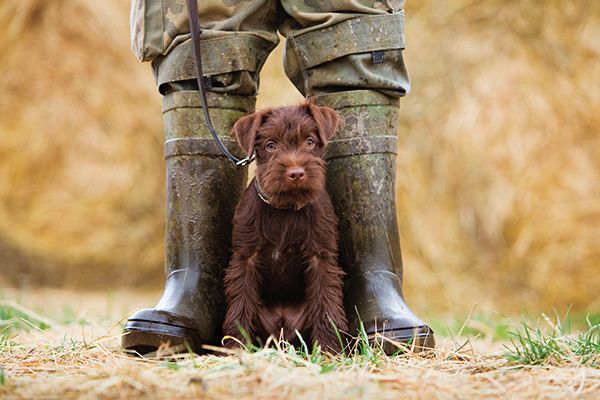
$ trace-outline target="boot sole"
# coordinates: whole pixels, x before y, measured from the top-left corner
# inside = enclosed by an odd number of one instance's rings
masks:
[[[139,311],[129,318],[124,328],[124,334],[122,337],[121,344],[124,349],[138,355],[146,355],[157,351],[161,346],[170,348],[178,352],[185,352],[191,350],[197,353],[201,352],[201,346],[206,342],[201,339],[197,331],[184,324],[182,318],[161,310],[145,309]]]
[[[422,326],[399,329],[387,329],[383,331],[367,333],[371,343],[380,345],[383,349],[386,355],[393,355],[399,352],[402,352],[403,348],[415,353],[433,349],[435,348],[435,340],[433,331],[427,325]],[[393,342],[403,345],[404,347],[398,345]]]

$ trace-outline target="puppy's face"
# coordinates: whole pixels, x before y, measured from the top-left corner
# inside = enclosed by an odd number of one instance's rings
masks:
[[[256,174],[261,187],[270,198],[271,204],[277,207],[299,209],[314,200],[325,187],[325,163],[323,159],[324,147],[338,125],[339,117],[333,109],[317,106],[309,101],[301,105],[263,110],[242,118],[236,122],[234,129],[240,144],[249,155],[256,153],[257,167]]]

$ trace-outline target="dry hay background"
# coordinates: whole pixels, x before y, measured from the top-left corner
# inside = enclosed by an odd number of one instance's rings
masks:
[[[600,2],[592,1],[419,1],[407,3],[407,60],[414,90],[402,103],[397,193],[409,298],[420,312],[439,308],[457,310],[474,303],[492,304],[506,311],[574,304],[577,309],[597,312],[600,308],[600,134]],[[129,50],[128,2],[116,0],[99,2],[25,0],[0,3],[0,258],[1,277],[6,283],[82,286],[161,285],[163,218],[163,173],[160,103],[148,65],[139,64]],[[291,103],[300,97],[282,76],[279,50],[273,54],[263,72],[260,105]]]

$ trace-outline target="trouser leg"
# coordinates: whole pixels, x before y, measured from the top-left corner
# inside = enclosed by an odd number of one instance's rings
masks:
[[[308,96],[360,89],[376,90],[392,97],[404,96],[410,89],[409,79],[404,62],[402,52],[405,46],[403,1],[391,0],[385,1],[334,0],[319,2],[309,2],[293,0],[283,0],[282,4],[289,17],[287,21],[280,29],[286,37],[285,71],[289,78],[304,95]]]
[[[198,2],[201,33],[200,37],[203,56],[203,72],[208,78],[209,91],[220,93],[247,95],[256,95],[258,84],[258,75],[269,53],[279,43],[276,32],[277,12],[276,2],[265,0],[204,0]],[[193,49],[190,38],[186,0],[135,0],[132,5],[132,49],[140,61],[151,61],[157,85],[163,94],[168,83],[183,81],[193,81],[196,77]]]

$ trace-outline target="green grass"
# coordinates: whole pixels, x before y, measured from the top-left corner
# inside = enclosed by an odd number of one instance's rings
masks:
[[[435,320],[429,321],[431,327],[437,336],[466,337],[484,339],[490,339],[495,342],[508,341],[514,337],[515,325],[521,325],[506,315],[496,312],[473,312],[472,314],[462,318],[455,318],[450,321]],[[600,325],[600,314],[572,313],[569,312],[569,325],[574,330],[587,331],[590,326],[596,325]]]
[[[494,340],[510,341],[509,345],[504,344],[505,350],[504,355],[509,363],[524,365],[533,365],[549,363],[559,364],[572,362],[593,367],[600,367],[600,324],[594,315],[586,317],[585,328],[581,328],[581,318],[574,322],[568,311],[562,319],[556,312],[553,321],[543,314],[535,321],[524,313],[517,327],[508,317],[497,314],[480,314],[460,323],[456,322],[453,328],[447,328],[451,335],[466,337],[490,337]],[[359,335],[337,356],[322,353],[321,349],[315,346],[310,350],[301,339],[302,346],[296,348],[288,343],[280,344],[284,346],[288,354],[299,357],[304,362],[320,365],[322,372],[329,372],[349,365],[371,367],[378,367],[387,357],[381,342],[369,340],[362,323]],[[398,348],[397,352],[391,356],[397,356],[407,353],[406,349]],[[576,332],[572,329],[575,324],[577,326]],[[261,349],[257,347],[251,350],[257,351]]]
[[[12,343],[9,338],[8,327],[6,327],[0,331],[0,352],[5,351],[3,350],[8,349],[11,347]]]
[[[535,321],[530,317],[524,314],[517,330],[509,332],[511,336],[511,345],[505,345],[505,356],[509,362],[525,365],[535,365],[547,363],[559,363],[566,360],[575,359],[579,363],[596,367],[600,366],[600,324],[596,323],[591,317],[587,319],[587,329],[574,335],[571,330],[571,318],[568,312],[563,319],[556,313],[553,320],[543,314],[541,318]]]
[[[0,329],[8,331],[6,332],[29,331],[32,329],[37,329],[41,330],[48,329],[50,325],[45,318],[38,316],[32,311],[20,306],[16,303],[7,303],[9,302],[0,304]]]
[[[5,385],[6,381],[6,380],[3,367],[1,365],[0,367],[0,386],[1,386]]]
[[[438,337],[449,336],[455,337],[490,338],[495,341],[511,342],[505,345],[504,357],[509,363],[521,365],[534,365],[550,363],[576,362],[594,367],[600,366],[600,327],[597,316],[591,315],[586,318],[585,328],[580,329],[582,317],[574,319],[568,313],[561,319],[557,313],[552,321],[544,313],[535,321],[524,313],[518,323],[503,315],[482,313],[471,315],[465,320],[456,320],[451,324],[434,326],[438,333]],[[296,347],[286,341],[254,344],[249,336],[242,331],[244,339],[243,350],[252,353],[261,352],[269,357],[270,351],[267,347],[273,347],[273,357],[277,357],[277,352],[284,352],[297,366],[308,365],[319,366],[322,373],[334,371],[350,365],[370,368],[378,366],[387,359],[382,342],[370,340],[362,324],[358,337],[352,339],[339,355],[333,355],[323,352],[319,346],[309,347],[301,336],[300,345]],[[407,353],[406,348],[399,348],[392,357]],[[572,328],[576,324],[577,333],[572,333]],[[339,340],[343,342],[341,335],[336,329]],[[170,369],[174,369],[178,366],[166,365]]]
[[[344,338],[342,334],[332,322],[332,325],[343,351],[339,354],[335,355],[325,351],[316,343],[310,347],[302,336],[297,332],[300,344],[296,346],[286,341],[271,340],[266,343],[258,343],[254,340],[243,329],[239,330],[244,340],[240,343],[243,350],[249,353],[260,353],[272,361],[280,360],[283,353],[286,362],[299,367],[317,367],[321,374],[337,371],[347,367],[376,368],[385,363],[389,358],[385,350],[384,341],[379,334],[375,339],[369,337],[361,320],[359,335],[353,338]],[[404,349],[400,347],[390,356],[399,356],[408,352],[411,346],[409,342]],[[179,367],[169,364],[164,364],[167,369],[176,369]]]
[[[511,327],[511,322],[509,318],[499,313],[481,313],[473,313],[465,319],[456,318],[449,323],[438,320],[431,321],[430,326],[438,336],[463,337],[469,337],[483,339],[490,338],[494,341],[502,341],[510,338],[509,331]]]

